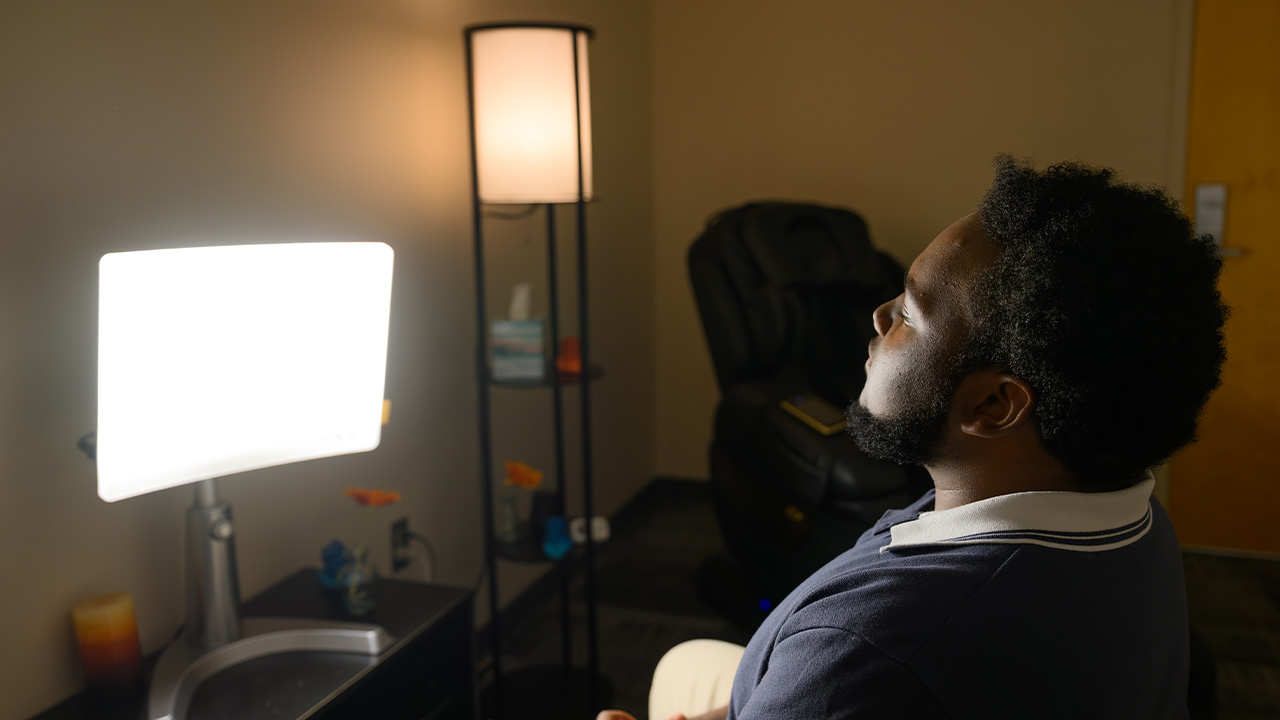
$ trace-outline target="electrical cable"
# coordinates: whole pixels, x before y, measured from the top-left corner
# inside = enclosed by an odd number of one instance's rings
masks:
[[[407,564],[411,561],[418,563],[421,568],[421,582],[428,584],[432,584],[434,579],[432,570],[429,559],[425,552],[415,547],[404,550],[403,556]]]
[[[527,209],[518,212],[510,213],[492,210],[487,210],[483,212],[483,216],[508,220],[515,220],[524,219],[532,216],[541,205],[537,204],[530,204]]]
[[[423,536],[413,531],[406,533],[410,540],[415,540],[422,544],[427,550],[430,566],[430,578],[428,582],[434,583],[437,576],[437,564],[435,550],[428,540]]]

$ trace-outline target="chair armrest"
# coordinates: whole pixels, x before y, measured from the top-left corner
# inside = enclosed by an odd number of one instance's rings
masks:
[[[716,414],[715,442],[721,450],[741,464],[752,467],[789,500],[815,509],[829,503],[861,502],[899,493],[913,484],[909,470],[897,464],[869,459],[846,433],[823,435],[780,408],[780,400],[806,393],[807,388],[780,382],[758,381],[738,384],[727,390]]]

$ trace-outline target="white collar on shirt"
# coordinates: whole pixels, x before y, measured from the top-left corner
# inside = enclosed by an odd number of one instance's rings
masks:
[[[1147,533],[1152,524],[1151,495],[1155,480],[1149,472],[1143,480],[1119,491],[1091,493],[1052,491],[1021,492],[994,497],[942,511],[925,511],[916,519],[891,526],[891,542],[880,551],[928,545],[1005,544],[1032,544],[1072,551],[1091,552],[1110,550],[1133,543]]]

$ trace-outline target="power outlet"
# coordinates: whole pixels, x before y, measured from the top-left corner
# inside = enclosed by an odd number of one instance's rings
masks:
[[[393,572],[398,572],[409,564],[410,560],[409,551],[410,534],[407,516],[392,523],[391,530],[391,546],[392,568]]]

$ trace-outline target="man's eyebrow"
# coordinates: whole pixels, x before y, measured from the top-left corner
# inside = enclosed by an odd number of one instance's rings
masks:
[[[904,272],[904,286],[907,294],[919,298],[920,294],[919,289],[915,282],[911,277],[908,272]]]
[[[904,298],[909,299],[913,307],[922,312],[928,309],[930,304],[930,300],[927,294],[923,292],[917,282],[910,276],[909,271],[904,274],[904,287],[905,289]]]

